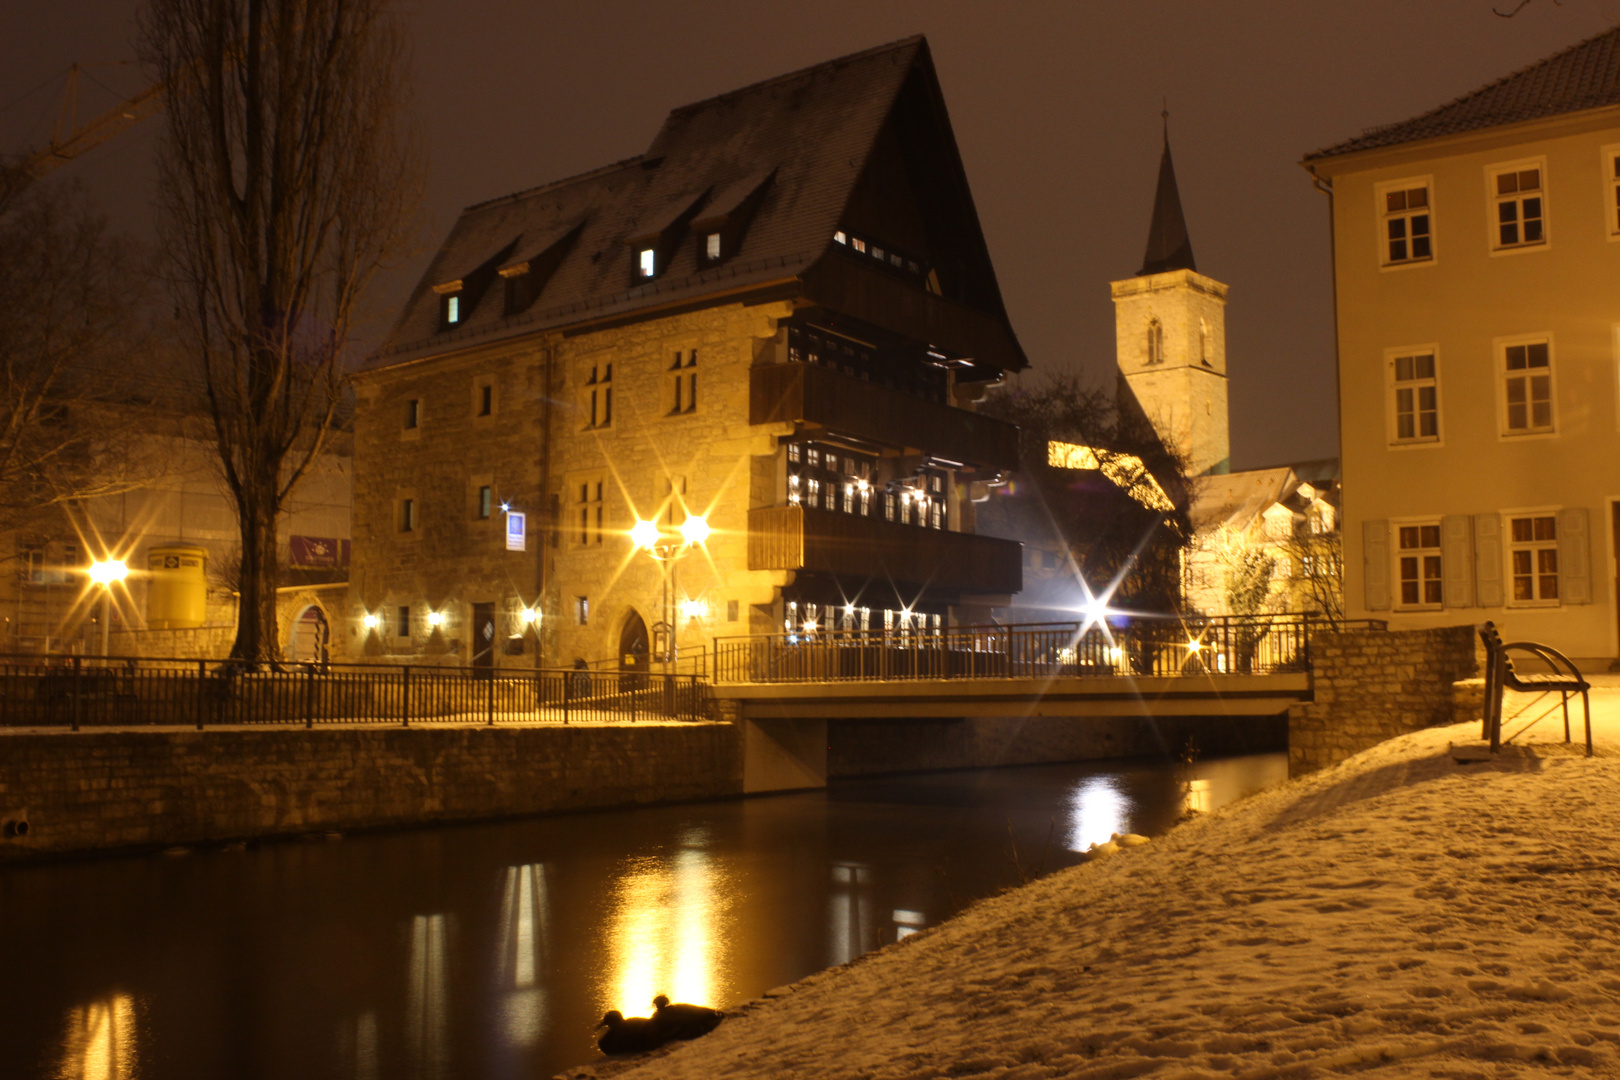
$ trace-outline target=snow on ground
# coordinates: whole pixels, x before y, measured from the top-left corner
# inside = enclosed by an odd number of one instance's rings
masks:
[[[632,1078],[803,1077],[879,1080],[934,1077],[1034,1078],[1408,1076],[1470,1078],[1620,1074],[1620,688],[1596,691],[1597,759],[1563,746],[1554,714],[1490,762],[1458,764],[1447,747],[1478,739],[1478,724],[1432,729],[1387,742],[1335,767],[1186,823],[1161,840],[1059,873],[981,903],[947,923],[747,1004],[701,1041],[568,1073]]]

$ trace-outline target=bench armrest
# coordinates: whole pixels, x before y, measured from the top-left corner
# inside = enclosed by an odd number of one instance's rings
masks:
[[[1522,641],[1505,643],[1500,648],[1503,654],[1516,649],[1533,654],[1548,664],[1556,675],[1568,674],[1581,689],[1590,686],[1569,658],[1553,647],[1534,642]],[[1518,682],[1510,669],[1507,673],[1507,680],[1511,685]],[[1560,672],[1560,666],[1567,670]]]

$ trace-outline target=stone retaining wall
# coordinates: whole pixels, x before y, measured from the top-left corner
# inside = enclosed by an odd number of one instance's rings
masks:
[[[1365,630],[1314,633],[1310,644],[1315,700],[1289,708],[1290,774],[1298,775],[1324,768],[1387,739],[1426,727],[1455,722],[1453,684],[1478,673],[1474,626],[1397,631]]]
[[[739,742],[731,724],[647,724],[643,725],[504,728],[303,728],[123,730],[0,734],[0,821],[26,813],[27,837],[0,837],[0,860],[95,849],[179,845],[261,836],[504,817],[548,811],[732,796],[741,793],[742,769]]]

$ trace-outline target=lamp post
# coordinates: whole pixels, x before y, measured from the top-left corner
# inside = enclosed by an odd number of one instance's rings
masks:
[[[92,583],[98,585],[102,592],[101,633],[101,655],[104,659],[109,653],[110,623],[110,597],[113,584],[126,579],[128,572],[127,564],[121,560],[110,559],[102,561],[93,561],[89,569],[89,576]]]
[[[637,547],[659,562],[663,580],[663,591],[661,617],[664,621],[667,635],[664,662],[672,665],[676,657],[676,636],[677,622],[672,604],[676,563],[695,547],[703,545],[712,531],[703,515],[690,515],[679,527],[679,538],[665,533],[655,521],[639,520],[629,533]]]

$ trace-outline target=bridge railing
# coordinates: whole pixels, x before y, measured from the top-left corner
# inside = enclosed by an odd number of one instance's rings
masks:
[[[616,722],[663,719],[695,721],[708,717],[711,697],[707,683],[696,676],[639,672],[366,664],[287,664],[250,671],[234,661],[148,658],[0,656],[0,725],[8,726],[207,725],[232,724],[462,724]]]
[[[1073,623],[956,627],[936,630],[820,631],[716,639],[712,653],[717,684],[967,679],[1064,678],[1095,676],[1157,676],[1256,675],[1308,670],[1310,633],[1329,625],[1318,617],[1296,616],[1234,616],[1188,619],[1133,619],[1107,628]],[[1350,626],[1338,619],[1333,628]]]

